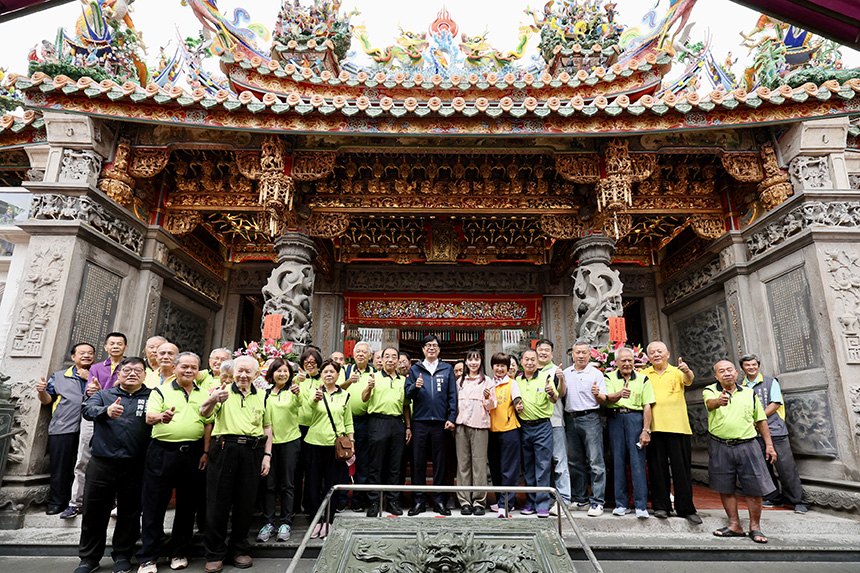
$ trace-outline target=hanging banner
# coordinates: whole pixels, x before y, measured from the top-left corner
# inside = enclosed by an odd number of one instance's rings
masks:
[[[393,327],[414,326],[500,327],[523,327],[540,325],[542,296],[445,295],[395,294],[344,294],[344,323],[348,325],[381,325]]]
[[[622,317],[608,317],[610,334],[609,339],[613,342],[626,342],[626,320]]]
[[[277,340],[281,338],[281,332],[283,316],[279,314],[266,315],[264,320],[263,339],[267,340],[272,339]]]

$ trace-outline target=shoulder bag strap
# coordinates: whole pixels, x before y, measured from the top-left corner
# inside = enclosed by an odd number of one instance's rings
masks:
[[[337,438],[338,432],[330,409],[325,396],[326,391],[323,389],[323,400],[327,411],[328,417],[332,426],[334,433]]]

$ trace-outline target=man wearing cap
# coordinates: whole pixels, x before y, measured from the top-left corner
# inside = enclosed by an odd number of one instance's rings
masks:
[[[200,407],[200,415],[206,418],[214,415],[214,425],[208,458],[207,483],[207,520],[204,536],[207,561],[205,567],[206,573],[216,573],[222,569],[224,559],[231,553],[234,566],[241,569],[252,567],[253,561],[248,554],[249,544],[247,540],[261,476],[265,477],[270,469],[273,436],[270,416],[265,407],[265,393],[252,384],[259,370],[259,364],[253,357],[241,356],[234,360],[234,382],[229,387],[224,383],[212,392]],[[227,527],[232,510],[229,545],[227,539]]]
[[[147,407],[146,421],[152,427],[152,438],[147,453],[143,485],[142,546],[136,555],[140,564],[138,573],[157,573],[156,560],[162,555],[169,557],[171,570],[185,569],[188,565],[188,549],[193,533],[195,513],[202,493],[203,469],[207,466],[209,445],[213,419],[200,416],[200,408],[209,394],[195,383],[199,368],[199,357],[191,352],[181,352],[175,359],[174,378],[153,389]],[[161,544],[164,535],[164,518],[174,487],[176,491],[174,517],[170,542],[162,549]]]
[[[738,373],[731,361],[723,360],[715,363],[714,372],[718,382],[703,389],[703,396],[708,412],[709,450],[709,486],[720,494],[722,504],[729,519],[729,525],[713,532],[716,537],[740,537],[746,535],[739,519],[736,485],[739,481],[748,506],[750,525],[749,537],[756,543],[767,543],[768,539],[761,530],[762,497],[775,489],[756,440],[756,428],[765,443],[765,458],[772,464],[778,459],[773,447],[765,413],[760,401],[755,392],[743,385],[737,385]]]

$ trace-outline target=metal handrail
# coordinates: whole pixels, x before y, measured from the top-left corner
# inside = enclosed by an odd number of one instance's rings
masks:
[[[504,486],[440,486],[345,484],[339,484],[333,486],[326,495],[309,526],[285,573],[294,573],[311,537],[313,530],[322,517],[324,511],[328,511],[327,523],[331,523],[330,501],[335,491],[349,490],[356,491],[379,491],[380,497],[378,502],[380,510],[378,518],[383,517],[383,492],[424,492],[433,493],[482,492],[498,490],[514,493],[548,493],[555,499],[559,512],[557,519],[559,535],[562,536],[562,522],[561,515],[562,511],[569,522],[587,558],[597,573],[603,573],[602,568],[572,515],[563,501],[557,489],[550,487]],[[508,496],[505,496],[505,510],[507,516],[509,510],[507,503]]]

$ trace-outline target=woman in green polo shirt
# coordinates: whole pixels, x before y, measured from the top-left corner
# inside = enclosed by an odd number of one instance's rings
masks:
[[[319,367],[322,362],[321,354],[316,349],[308,348],[300,355],[295,376],[295,383],[299,386],[302,397],[305,403],[314,394],[314,390],[322,383]],[[298,417],[298,422],[301,439],[300,443],[299,462],[296,466],[293,482],[294,486],[294,496],[293,513],[300,512],[308,499],[307,485],[302,483],[305,477],[305,469],[307,465],[307,452],[303,440],[307,433],[311,418],[300,410]]]
[[[307,452],[307,498],[306,508],[312,516],[317,512],[326,494],[342,474],[337,466],[346,462],[336,460],[334,446],[337,436],[348,435],[350,440],[354,440],[353,431],[352,410],[348,403],[349,394],[337,385],[340,368],[339,364],[328,359],[322,362],[320,370],[323,383],[314,390],[309,399],[303,399],[300,414],[310,421],[308,432],[303,441]],[[311,537],[325,537],[330,530],[330,525],[327,521],[327,512],[324,512],[321,522],[316,525]]]
[[[275,535],[275,505],[276,497],[280,502],[280,524],[277,530],[277,541],[286,541],[290,537],[293,512],[294,485],[293,480],[300,450],[301,438],[298,422],[299,409],[302,399],[300,388],[293,379],[293,372],[289,364],[278,358],[271,363],[266,375],[266,382],[270,388],[267,392],[266,409],[271,418],[273,435],[273,447],[270,473],[265,478],[265,494],[263,504],[263,512],[266,523],[257,536],[258,541],[265,542]]]

